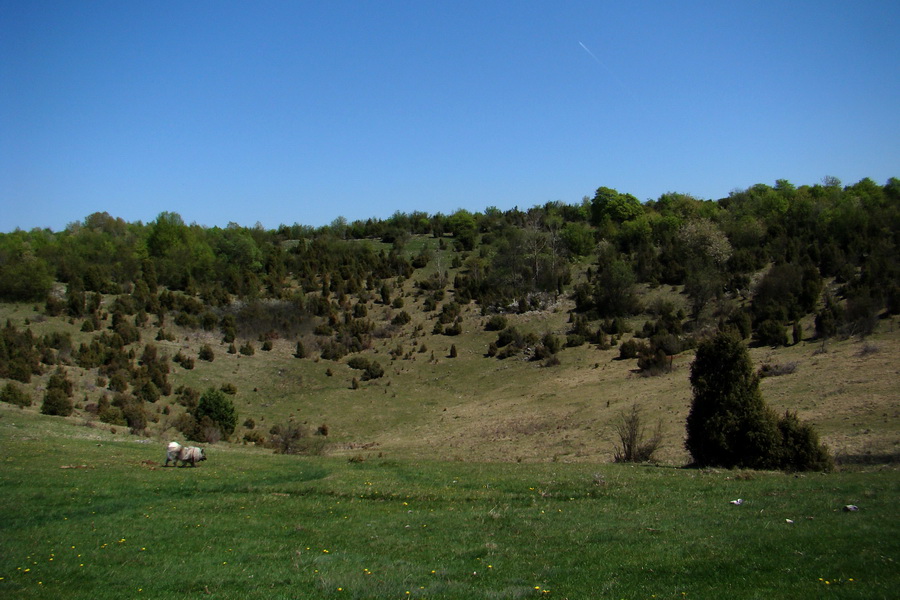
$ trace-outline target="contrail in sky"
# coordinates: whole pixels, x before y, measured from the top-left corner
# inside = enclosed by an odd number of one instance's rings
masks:
[[[603,67],[606,68],[605,66],[581,41],[578,41],[579,45],[599,64]]]
[[[596,56],[586,45],[579,41],[579,45],[584,49],[586,53],[605,70],[609,73],[609,74],[616,82],[620,86],[626,91],[628,91],[628,89],[615,73]]]

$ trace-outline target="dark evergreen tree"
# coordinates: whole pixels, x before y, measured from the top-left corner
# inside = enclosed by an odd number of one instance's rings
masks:
[[[31,406],[32,402],[31,395],[20,386],[11,382],[7,382],[7,383],[0,393],[0,401],[5,402],[22,407]]]
[[[49,377],[47,385],[47,389],[59,389],[69,398],[73,397],[74,389],[74,385],[71,380],[69,380],[65,371],[61,368],[57,368]]]
[[[30,383],[32,374],[39,375],[42,371],[40,364],[40,353],[35,345],[35,339],[30,329],[19,331],[8,319],[6,325],[0,332],[0,377],[17,380],[23,383]]]
[[[637,313],[640,309],[640,304],[635,291],[635,277],[632,269],[626,261],[616,259],[605,265],[599,270],[593,290],[593,298],[597,314],[603,317],[614,317],[625,316]]]
[[[42,414],[57,416],[68,416],[72,414],[73,410],[73,402],[66,394],[64,390],[59,388],[48,388],[45,394],[41,409]]]
[[[214,426],[218,428],[224,438],[228,437],[234,432],[237,422],[237,413],[233,403],[223,391],[210,388],[200,396],[198,405],[193,414],[197,422],[202,424],[207,420]]]
[[[833,469],[833,460],[827,448],[819,442],[818,435],[811,425],[801,422],[795,413],[787,412],[778,420],[778,426],[781,436],[781,445],[778,457],[779,466],[785,469],[806,471],[810,470],[829,471]]]
[[[691,369],[690,380],[693,390],[693,400],[687,420],[687,437],[685,445],[697,465],[748,468],[777,468],[780,439],[776,416],[766,405],[759,390],[759,379],[752,367],[748,352],[738,336],[721,332],[714,338],[700,345]]]
[[[198,355],[199,360],[202,360],[210,362],[214,360],[215,356],[214,352],[209,344],[203,344],[200,349]]]

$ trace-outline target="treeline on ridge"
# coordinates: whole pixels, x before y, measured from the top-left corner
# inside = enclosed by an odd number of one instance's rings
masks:
[[[879,314],[900,312],[900,264],[897,251],[900,232],[900,180],[892,178],[882,187],[867,178],[847,187],[830,177],[821,184],[797,187],[781,179],[773,186],[759,184],[712,202],[673,192],[643,204],[630,194],[603,187],[577,205],[552,202],[526,210],[488,208],[479,214],[460,209],[451,215],[415,213],[348,223],[343,217],[322,228],[283,225],[274,230],[230,224],[225,228],[186,225],[177,213],[163,212],[150,224],[132,223],[98,212],[58,233],[43,229],[0,234],[0,300],[44,302],[47,314],[84,319],[82,331],[98,331],[97,345],[117,349],[139,340],[137,329],[154,317],[164,340],[167,325],[221,332],[229,345],[237,339],[296,338],[312,332],[321,338],[318,349],[324,358],[336,359],[367,347],[372,334],[387,334],[411,321],[399,289],[412,278],[424,311],[435,315],[434,333],[459,334],[460,308],[474,301],[484,315],[545,308],[563,294],[574,298],[576,309],[566,344],[604,343],[604,337],[622,333],[621,318],[647,311],[652,317],[637,334],[649,342],[622,348],[623,357],[639,356],[650,366],[681,350],[684,330],[711,319],[763,344],[782,345],[798,340],[798,319],[813,312],[818,336],[871,331]],[[668,305],[641,306],[636,284],[680,286],[689,301],[687,314]],[[21,378],[36,368],[31,360],[9,361],[25,343],[8,330],[0,349],[0,363]],[[508,356],[501,348],[523,339],[513,331],[502,331],[489,355]],[[367,312],[376,303],[390,308],[390,322],[375,322]],[[560,343],[547,338],[539,345],[551,355]]]

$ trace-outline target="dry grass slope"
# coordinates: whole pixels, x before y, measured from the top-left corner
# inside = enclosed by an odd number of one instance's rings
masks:
[[[272,352],[257,351],[253,357],[227,353],[220,334],[167,327],[177,333],[175,342],[154,342],[170,357],[180,351],[195,358],[201,345],[209,344],[215,351],[214,362],[198,361],[192,371],[173,364],[169,377],[174,387],[184,384],[200,389],[230,383],[238,388],[234,399],[241,423],[251,417],[263,432],[276,424],[293,420],[315,427],[324,422],[329,425],[330,452],[473,461],[530,461],[600,462],[611,460],[615,444],[614,423],[634,402],[641,406],[650,426],[662,419],[664,438],[660,459],[669,464],[684,464],[688,458],[683,448],[684,424],[692,396],[688,381],[692,352],[676,355],[671,372],[655,377],[640,376],[634,360],[618,360],[618,349],[599,350],[591,344],[562,350],[558,366],[547,367],[519,356],[501,360],[484,356],[496,333],[483,331],[486,320],[472,304],[463,310],[463,335],[432,335],[433,313],[424,314],[407,281],[405,308],[414,320],[389,338],[376,338],[364,355],[385,367],[385,376],[351,389],[351,380],[360,375],[341,361],[294,358],[295,340],[275,340]],[[814,424],[830,448],[843,455],[897,455],[900,438],[900,390],[898,386],[900,335],[894,320],[885,320],[870,338],[801,343],[787,348],[752,348],[751,353],[755,366],[793,364],[794,373],[762,379],[763,396],[777,411],[791,410]],[[60,329],[71,333],[76,345],[91,335],[79,332],[80,323],[45,318],[30,305],[2,305],[0,317],[22,328],[28,322],[36,334]],[[510,323],[525,331],[565,335],[571,304],[565,299],[549,310],[509,316]],[[149,433],[160,440],[179,436],[171,427],[174,415],[183,409],[164,397],[152,407],[158,418]],[[96,372],[69,367],[70,376],[76,383],[76,408],[105,392],[96,386]],[[78,409],[68,422],[108,431],[112,429]],[[38,411],[46,375],[27,386],[36,404],[27,410]],[[154,341],[158,329],[151,326],[142,331],[142,343]],[[390,309],[376,304],[369,316],[378,321]],[[233,439],[239,442],[245,431],[240,425]],[[4,419],[15,419],[15,411],[4,411]],[[456,346],[458,357],[449,358],[451,344]],[[805,323],[806,335],[811,335],[812,323]],[[127,435],[126,428],[117,427],[117,435]],[[400,346],[400,358],[390,355]],[[638,329],[644,319],[633,320]]]

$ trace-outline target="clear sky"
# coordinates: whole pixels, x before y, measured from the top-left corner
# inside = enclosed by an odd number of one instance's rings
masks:
[[[796,184],[818,184],[826,174],[849,184],[869,176],[881,185],[900,171],[900,1],[546,1],[209,1],[161,2],[0,0],[0,231],[46,227],[57,230],[100,210],[129,221],[152,222],[161,211],[179,212],[186,222],[209,226],[302,224],[320,227],[341,215],[351,221],[417,210],[448,214],[458,209],[523,208],[556,200],[575,204],[603,185],[649,200],[671,190],[717,200],[735,189],[786,178]]]

